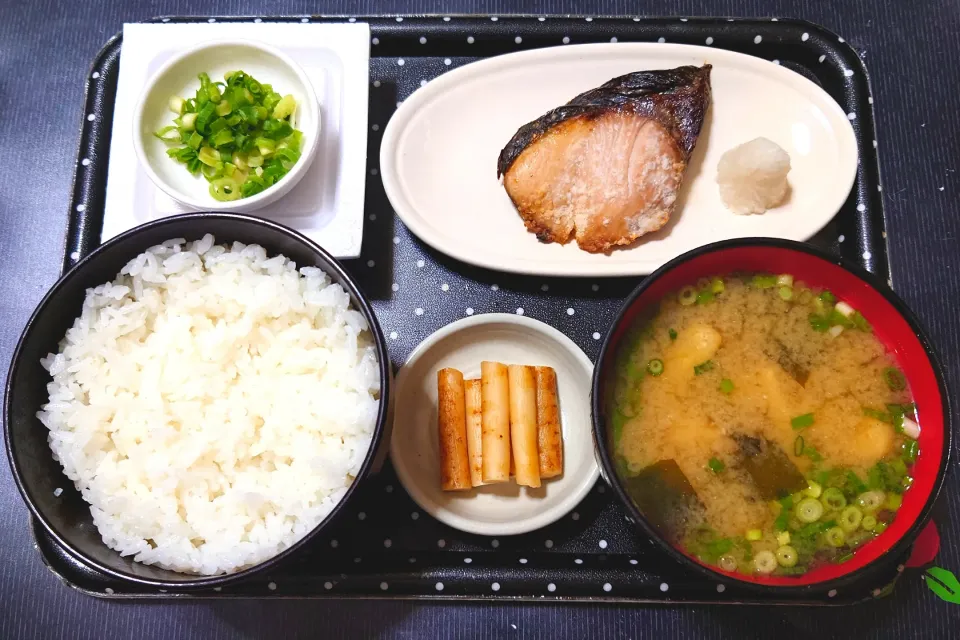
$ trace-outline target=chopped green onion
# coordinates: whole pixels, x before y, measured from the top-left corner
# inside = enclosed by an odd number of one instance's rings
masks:
[[[182,114],[185,101],[178,96],[174,96],[169,99],[168,106],[170,110],[178,115]]]
[[[832,510],[838,510],[842,509],[848,504],[842,492],[838,488],[830,487],[823,491],[820,499],[824,506]]]
[[[840,301],[836,303],[834,310],[839,314],[845,318],[850,319],[855,312],[854,308],[844,301]]]
[[[865,511],[872,513],[879,509],[885,501],[886,497],[884,491],[872,490],[860,494],[856,501],[858,506]]]
[[[766,574],[772,573],[777,568],[778,564],[777,559],[773,552],[764,549],[756,554],[753,561],[755,570],[759,573]]]
[[[181,144],[181,136],[177,126],[167,126],[154,133],[153,135],[164,142],[170,144]]]
[[[232,201],[241,198],[241,186],[231,178],[225,177],[213,180],[210,184],[209,190],[212,197],[219,201]]]
[[[293,131],[293,129],[288,122],[275,119],[270,119],[263,123],[263,131],[264,137],[274,140],[279,140],[291,135]]]
[[[897,511],[901,507],[903,498],[902,499],[902,495],[894,492],[888,493],[884,504],[884,508],[891,511]]]
[[[671,327],[668,331],[668,335],[671,341],[675,341],[676,340],[678,335],[676,330],[672,328]]]
[[[883,533],[887,529],[888,525],[883,522],[878,522],[873,529],[873,532],[878,535]]]
[[[794,454],[799,457],[803,454],[804,448],[804,438],[801,436],[797,436],[794,443]]]
[[[218,161],[212,165],[201,164],[201,174],[209,180],[213,180],[220,177],[223,177],[223,171],[224,163]]]
[[[705,289],[698,292],[696,300],[697,304],[707,304],[713,301],[715,297],[714,293],[710,289]]]
[[[729,572],[735,572],[738,566],[738,563],[735,557],[731,555],[722,555],[718,560],[718,566],[723,570]]]
[[[814,481],[808,481],[808,488],[803,490],[803,494],[809,497],[815,498],[819,498],[822,492],[822,488],[820,484]]]
[[[790,544],[791,539],[791,535],[789,531],[781,531],[776,535],[778,545],[782,545],[781,546]]]
[[[815,522],[823,515],[824,509],[822,504],[817,500],[813,498],[805,498],[799,502],[795,508],[795,514],[798,520],[804,523],[811,523]]]
[[[802,454],[808,458],[815,463],[819,463],[823,461],[823,457],[815,447],[809,445],[804,447]]]
[[[853,470],[849,470],[846,475],[846,488],[851,492],[855,494],[859,494],[867,490],[867,487]]]
[[[815,331],[823,333],[829,330],[830,325],[826,318],[820,315],[814,314],[809,314],[808,320],[811,327]]]
[[[730,394],[734,389],[734,383],[729,378],[724,378],[721,382],[719,387],[722,393],[726,394]]]
[[[873,531],[877,524],[877,521],[875,517],[871,515],[865,515],[861,520],[860,525],[863,530],[869,531]]]
[[[761,529],[751,529],[747,531],[745,536],[748,541],[758,541],[762,539],[763,535]]]
[[[902,458],[896,458],[890,462],[890,466],[895,474],[902,477],[907,474],[907,468],[905,463]]]
[[[790,274],[780,274],[776,280],[776,284],[781,286],[788,287],[792,288],[794,281],[794,277]]]
[[[892,422],[891,417],[889,414],[879,410],[867,407],[863,408],[863,415],[869,417],[876,419],[883,422],[890,423]]]
[[[683,306],[688,306],[694,304],[697,300],[698,293],[695,287],[691,286],[684,286],[678,293],[678,301]]]
[[[832,306],[826,303],[819,296],[813,299],[813,306],[815,313],[825,318],[825,320],[828,319],[830,314],[832,310]]]
[[[292,115],[296,107],[296,103],[292,95],[287,95],[280,100],[273,109],[272,118],[277,119],[283,119]]]
[[[273,154],[276,148],[276,141],[263,137],[259,137],[254,141],[261,155],[265,157]]]
[[[694,371],[695,375],[700,375],[713,369],[715,365],[712,360],[708,360],[698,365],[694,365]]]
[[[836,308],[832,309],[827,316],[827,320],[831,327],[851,328],[854,326],[852,321],[850,320]]]
[[[894,367],[889,367],[884,370],[883,375],[885,382],[890,389],[894,391],[900,391],[906,389],[906,381],[902,372],[898,369]]]
[[[919,452],[919,444],[915,439],[907,443],[904,443],[904,462],[907,464],[913,464],[917,459]]]
[[[181,118],[181,128],[185,131],[194,131],[198,113],[185,113]]]
[[[838,515],[838,525],[847,533],[849,533],[856,530],[860,525],[863,515],[860,509],[855,506],[848,506]]]
[[[788,529],[789,523],[789,518],[787,513],[781,513],[776,519],[774,523],[774,529],[778,531],[784,531]]]
[[[791,418],[791,427],[795,430],[802,429],[812,425],[814,422],[814,415],[812,412]]]
[[[647,365],[647,370],[650,375],[655,377],[661,375],[664,369],[664,364],[662,360],[658,359],[651,359]]]
[[[212,148],[207,146],[202,146],[197,154],[199,160],[204,164],[210,166],[214,166],[221,161],[219,152]]]
[[[769,274],[755,274],[751,281],[751,285],[757,288],[762,289],[771,288],[777,284],[777,277]]]
[[[269,85],[262,85],[242,70],[224,74],[225,82],[212,82],[207,73],[199,74],[200,87],[192,98],[172,97],[168,105],[178,116],[174,121],[175,126],[162,128],[156,135],[169,143],[184,145],[168,152],[168,156],[184,165],[194,175],[201,174],[211,182],[210,193],[219,200],[231,200],[254,195],[275,184],[300,160],[302,133],[293,128],[292,118],[297,105],[292,96],[283,97]]]
[[[714,473],[719,473],[725,470],[725,465],[722,461],[715,457],[712,457],[708,462],[708,469]]]
[[[833,305],[836,301],[835,296],[828,290],[824,290],[818,297],[818,299],[827,305]]]
[[[920,425],[911,419],[903,416],[901,426],[901,430],[903,434],[916,441],[920,436]]]
[[[232,133],[229,129],[222,129],[209,138],[209,142],[212,146],[217,148],[234,142],[234,137]]]
[[[853,323],[856,328],[862,331],[868,332],[872,330],[872,326],[859,311],[854,311],[851,319]]]
[[[843,546],[846,540],[846,535],[843,529],[838,526],[835,526],[824,532],[824,538],[829,545],[836,548]]]
[[[844,563],[848,561],[854,557],[854,553],[849,553],[839,557],[836,562],[839,563]]]
[[[725,285],[723,280],[719,277],[715,277],[711,282],[710,289],[712,293],[717,294],[723,293],[725,290]]]
[[[788,286],[781,286],[778,290],[778,294],[781,299],[785,301],[790,301],[793,297],[793,289]]]
[[[798,560],[798,553],[794,547],[787,545],[781,545],[776,551],[776,559],[779,565],[783,567],[792,567],[796,565]]]
[[[204,134],[209,133],[209,125],[213,122],[215,114],[215,105],[209,102],[205,103],[197,113],[198,113],[196,120],[196,130]]]

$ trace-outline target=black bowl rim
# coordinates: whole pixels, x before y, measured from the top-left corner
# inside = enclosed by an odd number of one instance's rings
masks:
[[[884,558],[901,557],[929,521],[934,504],[939,495],[944,483],[952,448],[952,413],[942,368],[918,319],[897,294],[884,283],[861,267],[806,243],[783,239],[762,237],[749,237],[718,241],[696,248],[670,260],[644,279],[626,299],[606,333],[594,371],[591,389],[591,415],[594,443],[604,477],[629,513],[635,525],[669,555],[683,565],[720,582],[732,582],[752,590],[768,592],[774,590],[785,596],[797,596],[830,588],[835,589],[858,581],[881,565]],[[623,322],[625,315],[635,301],[659,278],[679,265],[702,255],[740,247],[770,247],[803,252],[841,267],[871,287],[886,299],[909,325],[920,342],[927,356],[941,395],[944,426],[944,441],[940,464],[932,489],[915,522],[890,548],[885,554],[853,572],[828,580],[797,586],[763,584],[741,579],[714,570],[695,561],[669,544],[646,519],[627,494],[618,477],[606,441],[603,424],[600,418],[600,391],[602,373],[610,356],[610,347],[614,333]]]
[[[173,589],[204,589],[241,581],[266,571],[285,561],[305,546],[335,519],[370,471],[387,427],[392,372],[387,345],[380,325],[369,301],[337,259],[315,242],[289,227],[255,215],[226,212],[191,212],[163,218],[140,225],[104,242],[59,278],[36,307],[20,336],[12,358],[4,391],[3,415],[4,421],[4,442],[7,456],[17,488],[32,514],[55,541],[84,563],[117,580],[131,582],[144,586]],[[275,556],[237,572],[212,576],[196,576],[184,573],[181,580],[156,580],[113,569],[99,562],[77,549],[57,533],[42,511],[38,509],[21,475],[10,434],[11,388],[20,364],[22,348],[36,321],[58,297],[62,288],[109,248],[124,243],[145,231],[189,220],[204,220],[217,219],[254,224],[277,231],[301,243],[317,255],[317,265],[325,263],[321,268],[329,274],[337,276],[359,306],[370,327],[376,345],[380,378],[380,396],[376,424],[366,456],[356,477],[341,499],[324,519],[301,539]]]

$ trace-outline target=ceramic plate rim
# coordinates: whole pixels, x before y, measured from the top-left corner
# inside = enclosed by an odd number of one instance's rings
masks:
[[[590,461],[575,487],[553,507],[545,511],[539,511],[522,520],[496,523],[480,522],[455,514],[431,502],[413,479],[403,464],[397,464],[404,457],[397,455],[398,430],[394,429],[390,440],[390,458],[399,481],[411,497],[422,509],[440,522],[464,532],[486,536],[523,534],[543,528],[562,518],[581,502],[595,485],[601,471],[592,445],[592,421],[583,426],[590,430]],[[528,330],[540,333],[566,349],[584,369],[592,382],[594,363],[574,341],[555,328],[541,321],[529,317],[506,313],[487,313],[466,317],[443,327],[429,335],[411,352],[400,369],[396,378],[395,397],[400,399],[408,373],[414,365],[438,343],[447,337],[462,330],[486,324],[512,324]],[[584,391],[589,395],[590,389]]]
[[[405,195],[395,160],[402,134],[419,108],[454,84],[491,74],[503,69],[535,62],[554,53],[564,57],[601,56],[614,51],[625,57],[635,53],[638,58],[650,52],[702,57],[715,66],[729,63],[770,77],[809,96],[812,103],[823,107],[840,148],[842,175],[831,183],[837,193],[835,206],[822,223],[797,237],[773,236],[800,241],[808,240],[825,227],[842,208],[855,184],[859,166],[860,152],[854,128],[841,106],[822,88],[802,75],[780,65],[750,54],[708,46],[673,43],[630,42],[626,43],[590,43],[547,47],[515,52],[478,60],[441,75],[403,101],[386,126],[380,146],[380,171],[382,183],[391,205],[406,226],[420,239],[435,249],[462,262],[503,272],[548,276],[599,277],[648,275],[677,255],[697,247],[689,246],[673,255],[650,259],[641,258],[627,262],[596,262],[551,260],[546,270],[533,261],[502,260],[502,256],[473,252],[462,253],[460,245],[448,252],[450,239],[427,222],[428,217],[421,215]]]

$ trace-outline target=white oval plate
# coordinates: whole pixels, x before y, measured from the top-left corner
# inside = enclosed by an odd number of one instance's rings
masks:
[[[847,198],[856,176],[858,153],[853,128],[839,105],[815,84],[794,72],[763,59],[725,50],[680,44],[616,43],[545,48],[499,56],[464,66],[437,78],[405,100],[387,125],[381,145],[381,175],[389,201],[407,226],[432,247],[462,261],[496,270],[541,275],[598,276],[646,275],[683,252],[719,239],[754,236],[778,237],[802,241],[814,235],[836,214]],[[712,103],[670,222],[663,229],[609,255],[586,253],[573,242],[566,245],[540,243],[525,227],[495,174],[499,153],[519,127],[609,79],[635,71],[711,63]],[[725,150],[762,135],[782,146],[791,156],[791,196],[786,204],[762,215],[736,216],[723,207],[715,179],[717,162]]]
[[[539,321],[511,314],[483,314],[466,318],[446,326],[426,338],[413,352],[398,373],[391,451],[393,465],[403,486],[422,509],[445,524],[467,532],[484,535],[508,535],[524,533],[543,527],[561,518],[578,504],[594,485],[599,473],[594,455],[589,401],[593,364],[580,348],[559,331]],[[564,447],[564,471],[562,476],[544,481],[539,489],[520,487],[513,481],[480,487],[465,492],[445,492],[440,489],[439,454],[437,427],[437,370],[446,367],[458,368],[467,379],[479,377],[481,360],[493,360],[511,364],[546,365],[554,368],[557,374]]]

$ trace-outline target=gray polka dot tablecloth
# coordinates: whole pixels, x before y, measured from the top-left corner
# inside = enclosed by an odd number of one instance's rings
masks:
[[[346,264],[372,299],[396,364],[432,331],[462,316],[496,311],[521,313],[556,326],[596,359],[601,337],[637,279],[572,280],[516,276],[467,267],[424,246],[393,216],[378,180],[378,143],[396,105],[428,79],[480,57],[540,46],[591,41],[681,42],[736,49],[777,61],[821,83],[850,113],[862,156],[857,185],[840,215],[812,241],[889,279],[927,325],[954,385],[960,374],[960,348],[954,302],[960,292],[960,219],[953,215],[960,150],[954,132],[960,74],[948,59],[955,48],[959,14],[942,0],[900,4],[721,0],[709,8],[694,0],[655,0],[640,7],[612,0],[574,5],[551,2],[450,2],[448,11],[482,11],[469,33],[442,19],[384,19],[372,36],[367,202],[363,256]],[[535,533],[497,540],[460,534],[418,511],[387,466],[354,503],[334,530],[284,570],[227,593],[218,590],[206,596],[258,598],[254,601],[183,601],[174,594],[130,594],[90,572],[40,535],[34,541],[8,472],[0,487],[4,563],[0,567],[0,637],[350,637],[767,637],[952,637],[960,609],[932,597],[916,571],[893,563],[889,573],[902,576],[886,598],[885,579],[852,592],[816,594],[815,603],[867,602],[854,608],[708,607],[676,603],[749,601],[736,587],[684,573],[630,529],[622,511],[601,484],[563,521]],[[0,176],[5,270],[0,338],[8,358],[26,318],[60,271],[95,246],[105,187],[95,177],[105,163],[110,119],[101,119],[116,81],[117,44],[90,69],[98,48],[126,22],[186,11],[171,0],[86,3],[67,12],[48,0],[11,7],[0,24],[0,60],[31,93],[12,92],[0,129],[12,168]],[[735,33],[736,26],[671,18],[648,20],[598,35],[590,30],[610,23],[598,15],[640,12],[679,16],[706,11],[720,15],[753,15],[770,24],[772,16],[801,16],[824,24],[839,35],[790,23],[788,37],[763,27],[754,33]],[[958,477],[952,473],[934,515],[942,536],[938,565],[960,571]],[[325,4],[329,13],[416,13],[435,9],[421,1]],[[245,0],[214,0],[189,6],[190,13],[243,15],[268,8]],[[280,0],[269,11],[298,17],[318,8],[296,0]],[[498,599],[497,607],[460,599],[455,607],[399,598]],[[173,599],[162,605],[111,602],[128,595]],[[533,11],[530,28],[513,30],[521,22],[497,12]],[[93,600],[55,578],[46,561],[71,585],[104,597]],[[596,15],[563,21],[545,14],[572,11]],[[675,606],[637,607],[625,603],[654,601]],[[353,594],[380,600],[323,600]],[[540,607],[538,601],[571,600],[580,602]],[[67,230],[66,252],[58,241]]]
[[[862,62],[841,37],[807,22],[763,20],[663,20],[478,16],[458,19],[430,18],[389,18],[371,21],[368,169],[362,256],[345,263],[372,301],[396,368],[425,337],[457,319],[482,313],[505,312],[537,318],[561,330],[595,360],[602,339],[625,297],[641,278],[598,279],[520,276],[471,267],[430,249],[409,232],[390,207],[378,174],[379,145],[385,126],[404,99],[442,73],[477,59],[529,48],[587,42],[668,41],[721,47],[760,55],[800,73],[829,91],[853,121],[861,151],[856,187],[836,219],[813,241],[886,277],[887,266],[869,90]],[[634,530],[601,481],[578,507],[559,521],[533,533],[499,539],[472,535],[449,528],[417,510],[388,465],[377,477],[367,481],[329,533],[270,576],[194,596],[321,596],[568,599],[589,600],[760,602],[771,600],[808,603],[851,602],[875,597],[900,574],[896,569],[902,558],[891,558],[879,572],[838,590],[814,589],[775,598],[689,573]],[[99,241],[96,219],[106,156],[102,131],[112,119],[111,90],[123,44],[118,41],[101,55],[89,76],[88,113],[65,261],[72,264]],[[174,597],[178,594],[131,588],[78,566],[41,535],[42,548],[64,579],[93,594],[121,597]]]

